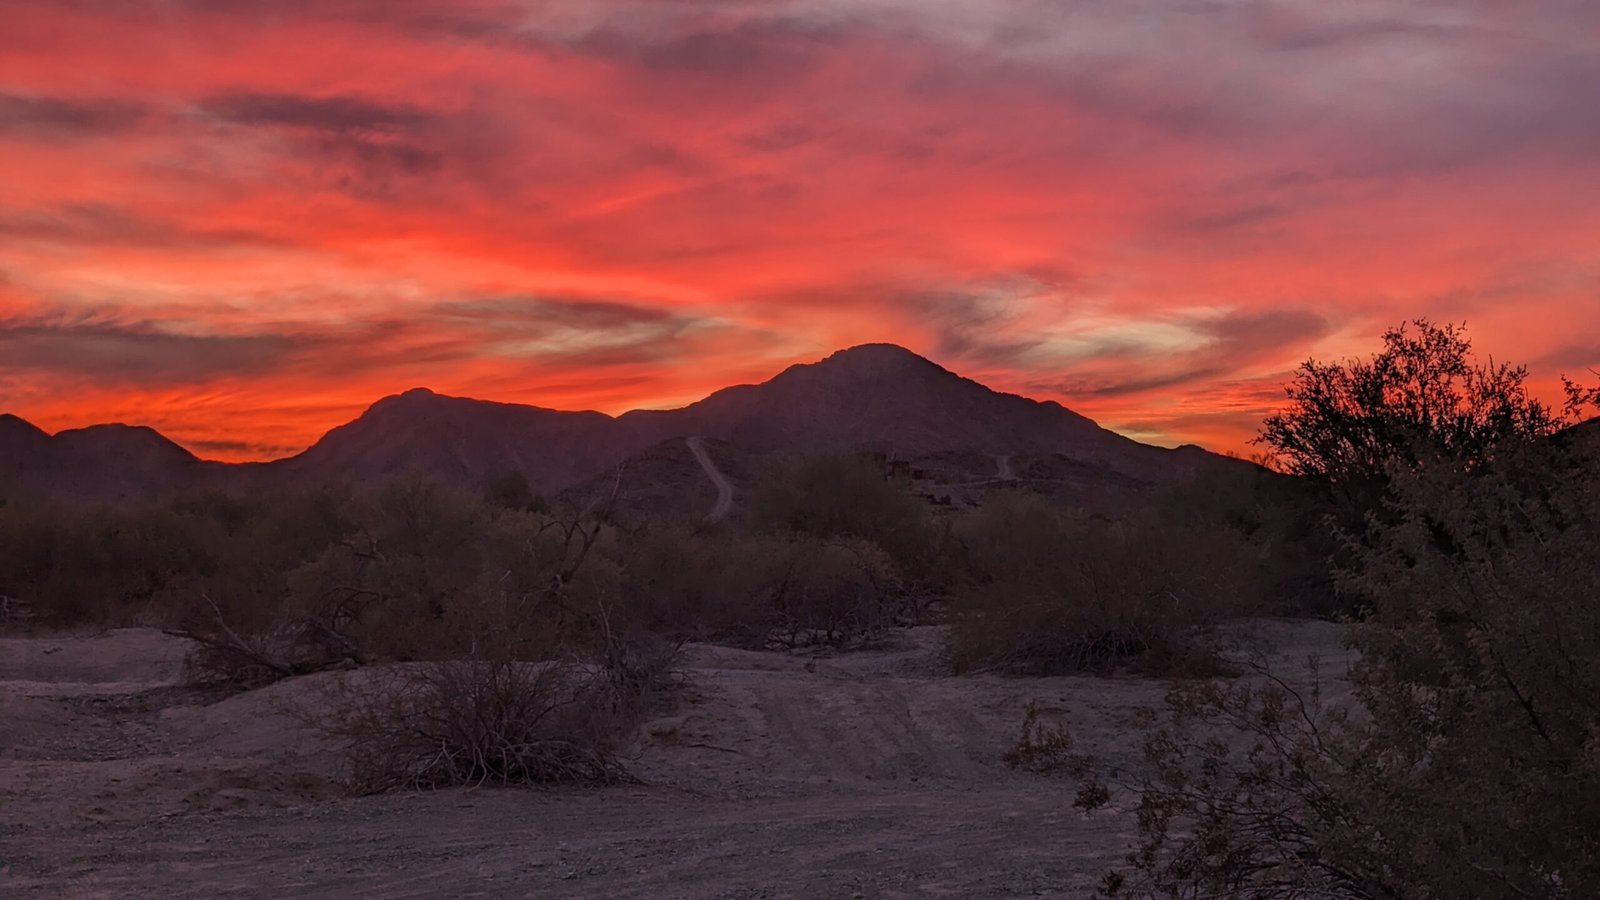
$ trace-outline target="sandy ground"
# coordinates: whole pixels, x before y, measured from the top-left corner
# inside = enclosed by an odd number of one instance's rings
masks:
[[[97,897],[940,897],[1083,896],[1126,848],[1134,823],[1118,804],[1089,816],[1071,809],[1072,782],[1008,771],[999,758],[1018,732],[1024,706],[1035,700],[1068,725],[1083,748],[1130,763],[1137,752],[1135,711],[1160,700],[1166,685],[1151,679],[949,677],[938,666],[936,630],[905,630],[887,648],[820,659],[693,645],[686,660],[691,686],[675,711],[648,724],[630,767],[642,784],[602,789],[458,790],[362,798],[344,797],[335,783],[336,761],[286,710],[317,694],[321,675],[227,698],[195,692],[177,684],[183,645],[155,631],[134,629],[93,636],[0,639],[0,896]],[[1325,672],[1343,671],[1336,629],[1326,624],[1270,622],[1258,630],[1281,659],[1322,653]]]

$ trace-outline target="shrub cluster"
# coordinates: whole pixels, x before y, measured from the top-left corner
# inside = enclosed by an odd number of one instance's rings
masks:
[[[1509,452],[1490,470],[1396,474],[1388,518],[1356,543],[1357,562],[1345,574],[1352,592],[1369,603],[1369,616],[1348,637],[1361,658],[1349,674],[1355,696],[1347,702],[1329,703],[1315,687],[1295,687],[1264,669],[1242,682],[1186,685],[1170,696],[1170,717],[1145,742],[1151,769],[1139,780],[1141,841],[1111,885],[1165,896],[1328,897],[1593,897],[1600,891],[1600,610],[1600,459],[1545,447]]]
[[[1166,721],[1146,736],[1147,769],[1135,775],[1140,837],[1126,868],[1107,875],[1105,894],[1279,898],[1572,898],[1600,896],[1600,591],[1600,442],[1592,426],[1570,427],[1584,404],[1600,401],[1600,391],[1571,387],[1567,415],[1560,416],[1529,398],[1522,369],[1472,364],[1461,330],[1414,323],[1421,333],[1390,332],[1386,350],[1372,361],[1340,366],[1308,365],[1290,394],[1291,408],[1270,422],[1265,438],[1337,501],[1331,522],[1342,544],[1336,560],[1344,596],[1360,618],[1347,637],[1359,660],[1348,673],[1352,694],[1335,702],[1313,686],[1293,685],[1263,666],[1244,681],[1182,685],[1171,694]],[[1106,802],[1108,793],[1079,793],[1086,808]]]
[[[1028,494],[997,498],[956,526],[962,577],[950,603],[949,655],[958,672],[984,669],[1032,676],[1108,670],[1125,665],[1160,673],[1212,674],[1221,663],[1205,642],[1206,629],[1226,616],[1262,609],[1270,582],[1270,548],[1255,542],[1245,532],[1174,499],[1116,520],[1064,511]]]
[[[350,497],[333,492],[241,497],[214,493],[196,494],[158,505],[97,508],[56,507],[19,503],[0,505],[0,593],[27,603],[40,623],[55,626],[89,623],[110,625],[166,621],[170,613],[204,595],[220,598],[242,616],[254,611],[272,612],[282,597],[285,576],[351,530]]]
[[[533,662],[502,657],[447,660],[391,666],[347,678],[334,691],[329,704],[310,716],[310,723],[344,750],[347,783],[358,793],[455,786],[615,782],[625,777],[618,755],[636,722],[619,703],[604,673],[569,657]]]
[[[1033,673],[1107,669],[1132,659],[1151,670],[1205,667],[1207,656],[1195,648],[1195,635],[1222,613],[1261,606],[1265,529],[1256,513],[1229,512],[1196,487],[1170,493],[1154,507],[1115,522],[1071,514],[1030,496],[999,497],[977,512],[936,516],[871,458],[843,455],[796,460],[753,489],[747,514],[716,527],[660,519],[625,522],[604,512],[553,508],[512,477],[494,479],[481,497],[413,481],[377,488],[246,495],[199,494],[145,507],[96,510],[0,507],[0,594],[24,602],[47,625],[156,623],[198,640],[190,671],[197,678],[254,684],[309,671],[381,660],[436,660],[466,656],[484,630],[559,628],[573,644],[594,648],[594,610],[605,607],[621,629],[675,640],[711,640],[752,647],[844,646],[875,638],[891,626],[924,620],[930,601],[949,600],[951,658],[958,668]]]

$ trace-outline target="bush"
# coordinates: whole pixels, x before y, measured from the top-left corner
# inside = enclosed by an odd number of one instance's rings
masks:
[[[343,627],[346,623],[339,607],[329,607],[318,616],[301,616],[279,620],[260,627],[239,631],[229,624],[219,608],[214,605],[212,620],[193,620],[167,632],[193,642],[182,667],[185,681],[192,684],[244,688],[258,687],[285,678],[364,663],[367,655]]]
[[[720,641],[749,646],[761,646],[771,623],[767,611],[759,601],[768,568],[765,564],[772,545],[771,540],[719,529],[703,529],[675,523],[653,523],[630,535],[620,568],[620,594],[628,600],[618,614],[627,617],[632,627],[682,640]]]
[[[614,708],[615,698],[605,678],[592,668],[571,660],[525,662],[502,657],[395,665],[345,682],[335,693],[332,708],[311,721],[323,735],[337,742],[345,755],[348,785],[359,793],[454,786],[616,782],[624,777],[617,752],[632,723]]]
[[[843,645],[871,637],[914,616],[913,602],[902,588],[888,555],[866,541],[793,535],[750,534],[661,524],[631,538],[623,555],[621,592],[627,599],[617,614],[631,617],[635,627],[680,639],[713,640],[754,647],[812,644]]]
[[[774,546],[762,562],[768,567],[757,600],[771,617],[766,643],[789,648],[812,644],[839,646],[877,636],[900,619],[898,614],[905,609],[895,581],[894,569],[886,553],[866,541],[795,540]]]
[[[909,492],[904,484],[888,477],[884,465],[870,457],[848,454],[811,457],[792,463],[757,488],[752,499],[753,519],[757,531],[782,535],[789,534],[824,540],[867,541],[879,547],[906,573],[918,581],[940,581],[940,533],[923,502]]]
[[[1528,393],[1526,368],[1477,360],[1464,328],[1420,319],[1385,332],[1383,349],[1370,358],[1329,363],[1305,362],[1287,387],[1288,407],[1266,419],[1258,440],[1282,469],[1319,487],[1340,529],[1359,531],[1369,517],[1380,515],[1394,474],[1442,466],[1467,470],[1491,462],[1502,449],[1544,440],[1567,424],[1563,416]],[[1582,402],[1581,392],[1573,388],[1572,404]]]
[[[156,603],[174,579],[205,564],[195,530],[168,510],[67,509],[13,504],[0,508],[0,593],[28,604],[41,624],[63,627],[88,621],[110,624],[132,624]]]
[[[1497,446],[1494,457],[1465,465],[1391,469],[1386,506],[1359,532],[1349,533],[1348,589],[1366,605],[1366,621],[1350,633],[1361,660],[1351,670],[1352,706],[1326,705],[1316,692],[1297,692],[1282,681],[1183,688],[1172,696],[1172,718],[1146,742],[1153,769],[1141,781],[1140,831],[1129,887],[1171,896],[1328,897],[1588,897],[1600,895],[1600,653],[1600,458],[1590,441]]]
[[[1195,552],[1217,559],[1230,571],[1228,611],[1244,615],[1326,615],[1341,609],[1340,588],[1330,558],[1339,541],[1326,522],[1327,509],[1306,481],[1259,468],[1241,466],[1188,478],[1156,489],[1134,521],[1150,524],[1156,538],[1183,542]]]
[[[1119,522],[1058,512],[1036,498],[1022,495],[996,498],[957,527],[966,557],[967,581],[952,600],[947,651],[957,671],[988,669],[1016,674],[1045,675],[1107,670],[1129,663],[1148,671],[1210,674],[1220,663],[1202,641],[1204,629],[1238,606],[1246,582],[1259,570],[1259,554],[1235,534],[1142,516]]]
[[[252,617],[269,615],[284,603],[287,575],[348,530],[348,497],[333,492],[242,496],[202,493],[150,505],[107,508],[65,508],[12,504],[0,507],[0,592],[30,604],[41,623],[55,626],[166,623],[190,613],[212,614],[202,596],[213,597],[229,615],[248,625]]]
[[[174,632],[197,641],[193,672],[245,684],[348,664],[384,660],[441,660],[478,654],[485,634],[492,633],[502,650],[516,660],[544,650],[536,638],[551,628],[561,628],[576,645],[597,640],[594,608],[614,596],[615,574],[596,550],[613,537],[601,517],[536,513],[488,505],[480,499],[426,483],[411,481],[350,498],[344,512],[352,524],[339,536],[318,542],[312,557],[278,576],[278,595],[247,609],[215,602],[206,593],[188,605]]]
[[[1343,711],[1324,704],[1318,687],[1298,690],[1258,669],[1267,678],[1235,683],[1183,683],[1168,695],[1168,722],[1145,735],[1144,754],[1148,767],[1138,787],[1137,817],[1140,840],[1128,857],[1129,869],[1106,873],[1103,894],[1171,897],[1328,898],[1411,897],[1376,849],[1382,840],[1346,801],[1338,784],[1346,766]],[[1118,781],[1122,772],[1097,772],[1082,783],[1075,806],[1090,811],[1106,804],[1113,797],[1104,780]]]
[[[1035,701],[1027,704],[1020,735],[1002,758],[1008,768],[1040,774],[1064,773],[1079,776],[1085,775],[1092,764],[1092,758],[1077,752],[1075,741],[1064,724],[1048,720],[1044,714],[1046,710]]]
[[[301,717],[343,751],[348,785],[358,793],[454,786],[611,783],[628,778],[619,756],[645,717],[665,704],[679,685],[675,668],[679,645],[651,635],[617,631],[607,609],[594,611],[599,646],[585,651],[574,649],[556,627],[536,632],[525,619],[485,619],[469,641],[473,651],[466,658],[397,664],[342,676],[324,704]]]

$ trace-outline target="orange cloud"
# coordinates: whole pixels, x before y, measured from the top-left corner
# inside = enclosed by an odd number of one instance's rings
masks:
[[[361,0],[188,0],[159,4],[41,0],[9,12],[0,57],[0,406],[54,429],[113,419],[153,424],[205,455],[244,460],[292,453],[379,396],[417,385],[495,399],[610,410],[678,403],[851,343],[897,341],[999,388],[1052,398],[1142,439],[1240,450],[1300,359],[1365,352],[1385,326],[1419,314],[1468,323],[1484,351],[1537,365],[1546,390],[1557,373],[1600,366],[1600,213],[1596,165],[1599,11],[1579,0],[1540,0],[1538,15],[1481,3],[1213,4],[1182,11],[1155,0],[1071,7],[1014,0],[789,0],[720,3]]]

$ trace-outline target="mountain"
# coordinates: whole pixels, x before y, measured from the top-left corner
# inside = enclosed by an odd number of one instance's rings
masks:
[[[30,479],[48,469],[53,458],[53,440],[49,434],[17,416],[9,414],[0,414],[0,485]]]
[[[15,416],[0,414],[0,487],[12,495],[80,501],[109,501],[141,499],[202,484],[209,473],[229,468],[222,464],[203,461],[150,427],[109,424],[62,431],[52,436]]]
[[[681,409],[633,411],[619,417],[445,396],[421,388],[381,399],[356,419],[333,429],[306,451],[285,460],[240,466],[201,461],[147,427],[99,426],[49,435],[13,416],[0,417],[0,476],[30,492],[73,498],[113,499],[152,495],[194,485],[263,484],[277,486],[385,480],[412,474],[472,487],[509,472],[522,473],[534,490],[548,495],[591,481],[629,460],[653,460],[645,477],[668,477],[664,467],[676,466],[695,476],[693,456],[662,447],[697,435],[744,456],[832,450],[867,450],[948,473],[948,479],[1012,477],[1012,458],[1027,459],[1032,472],[1071,472],[1073,478],[1143,484],[1168,480],[1205,465],[1239,464],[1193,447],[1171,450],[1145,445],[1109,431],[1057,403],[999,393],[895,345],[869,344],[836,353],[818,362],[792,366],[764,383],[729,387]]]
[[[868,344],[841,351],[819,362],[793,366],[763,384],[727,388],[679,411],[634,411],[621,417],[624,423],[652,430],[658,437],[698,434],[759,450],[826,450],[872,448],[898,458],[915,459],[941,453],[966,452],[993,456],[1063,454],[1083,462],[1156,478],[1168,471],[1184,467],[1180,453],[1145,445],[1102,428],[1091,420],[1056,403],[996,392],[900,347],[887,344]]]
[[[529,406],[442,396],[421,388],[380,400],[355,420],[334,429],[300,455],[267,466],[290,480],[376,481],[419,472],[447,482],[474,485],[506,472],[523,472],[535,486],[546,490],[568,485],[624,458],[634,448],[622,440],[615,418],[596,412],[565,412]]]

